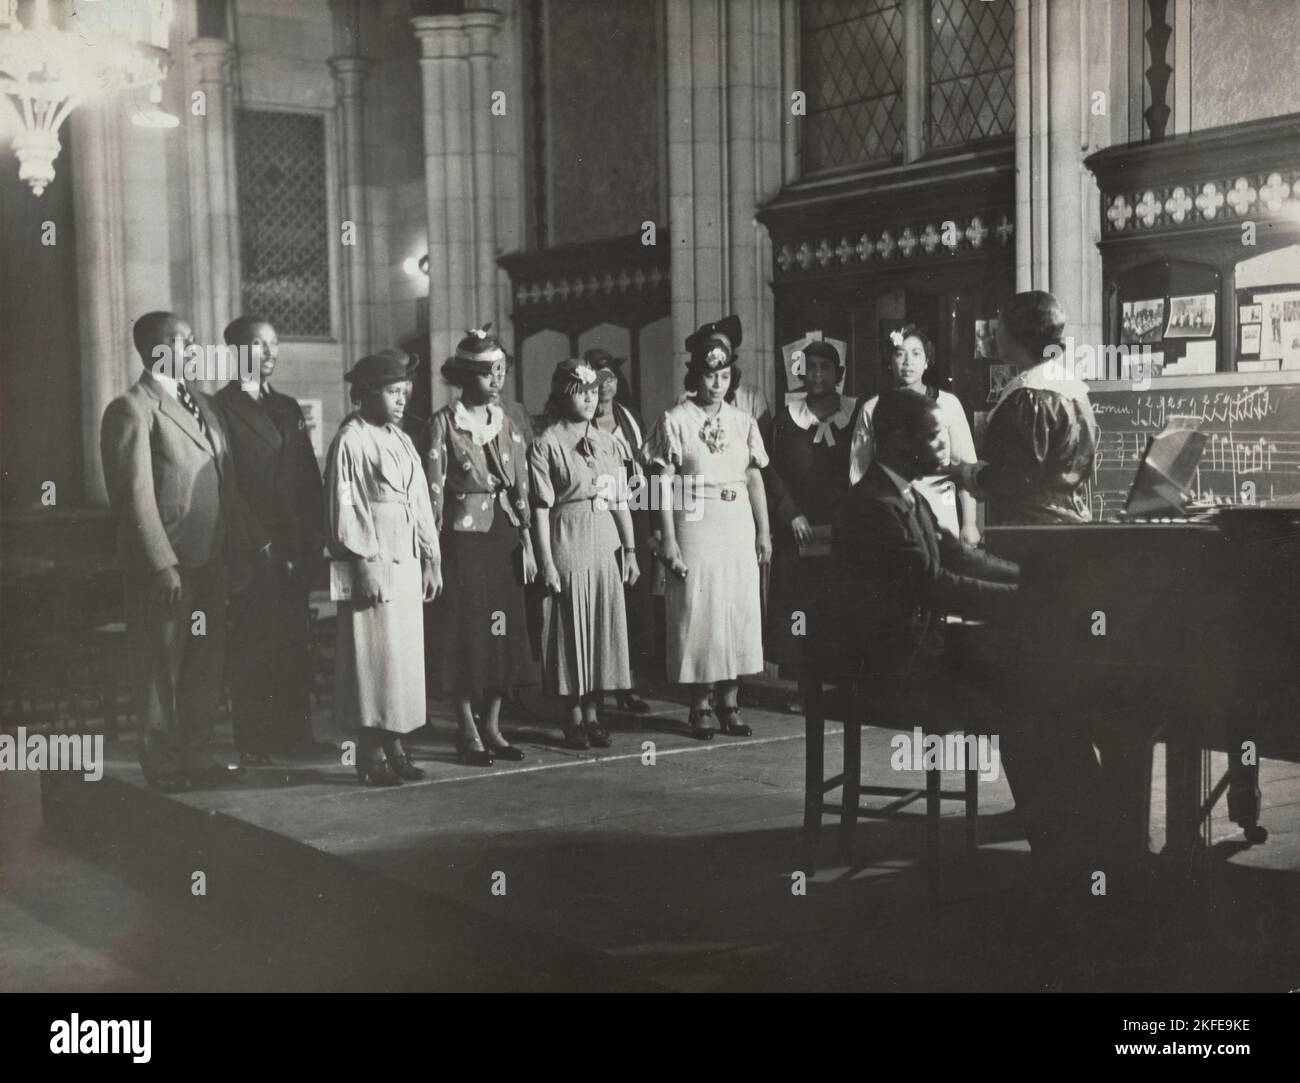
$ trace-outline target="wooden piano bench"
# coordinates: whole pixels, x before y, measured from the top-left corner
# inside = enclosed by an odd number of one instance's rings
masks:
[[[941,769],[925,769],[925,787],[862,785],[861,732],[863,725],[881,725],[866,720],[861,689],[855,685],[844,722],[843,766],[839,774],[825,775],[825,701],[823,677],[814,661],[804,666],[800,686],[804,706],[806,742],[805,795],[803,833],[809,871],[815,871],[823,821],[827,815],[839,813],[839,851],[844,858],[851,856],[857,819],[914,820],[920,817],[907,808],[924,797],[925,805],[927,879],[930,891],[937,894],[940,878],[939,856],[941,801],[962,801],[964,805],[967,853],[972,856],[977,847],[979,764],[966,760],[962,790],[943,790]],[[965,728],[952,725],[950,713],[946,724],[928,724],[925,718],[916,719],[925,734],[965,734]],[[862,805],[862,797],[893,798],[882,806]],[[828,795],[839,789],[840,801],[828,800]]]

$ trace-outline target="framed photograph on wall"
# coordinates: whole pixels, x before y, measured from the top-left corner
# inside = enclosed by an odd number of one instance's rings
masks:
[[[1239,354],[1244,357],[1258,357],[1260,352],[1262,325],[1258,322],[1253,323],[1243,323],[1240,327],[1240,335]]]
[[[1205,338],[1213,335],[1215,326],[1215,309],[1216,295],[1212,293],[1183,296],[1173,296],[1169,298],[1169,320],[1164,332],[1164,338]]]
[[[1161,340],[1164,326],[1165,298],[1155,298],[1122,303],[1121,313],[1121,332],[1120,341],[1123,345],[1156,343]]]
[[[1263,322],[1263,304],[1239,305],[1239,323],[1243,325],[1254,323],[1258,324]]]

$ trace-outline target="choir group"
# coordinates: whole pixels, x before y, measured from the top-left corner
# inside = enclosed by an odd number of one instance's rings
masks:
[[[1000,521],[1082,521],[1088,513],[1081,491],[1097,434],[1085,393],[1038,377],[1044,348],[1060,338],[1064,316],[1050,294],[1021,293],[1004,307],[999,325],[1000,355],[1020,360],[1021,376],[1004,390],[990,420],[987,462],[979,462],[961,402],[924,377],[935,365],[934,346],[920,327],[905,325],[885,346],[887,392],[863,403],[841,394],[846,360],[831,342],[812,341],[801,352],[803,386],[773,418],[760,394],[740,385],[741,322],[734,315],[704,326],[688,337],[684,395],[646,430],[621,396],[618,362],[599,349],[556,365],[538,433],[526,412],[503,395],[511,359],[488,328],[469,332],[440,370],[459,394],[428,421],[406,416],[413,375],[408,355],[392,349],[360,359],[346,376],[353,407],[330,444],[322,489],[300,412],[277,407],[268,380],[278,350],[273,327],[254,316],[237,319],[225,336],[262,361],[255,379],[232,383],[211,399],[149,370],[156,346],[191,344],[188,326],[170,313],[151,313],[136,323],[136,344],[146,371],[105,417],[103,454],[135,624],[133,664],[146,777],[161,786],[204,770],[211,680],[196,688],[193,646],[175,632],[193,598],[215,606],[229,574],[235,619],[230,674],[236,705],[235,739],[244,765],[268,762],[272,712],[289,713],[300,736],[307,718],[304,676],[288,662],[302,652],[271,607],[305,613],[304,567],[323,542],[349,594],[338,606],[334,711],[316,723],[318,740],[357,742],[356,772],[369,785],[393,785],[423,776],[401,738],[426,725],[429,690],[453,703],[460,762],[482,766],[525,757],[500,731],[501,708],[514,689],[535,684],[563,703],[566,747],[609,747],[602,707],[608,693],[626,710],[647,710],[634,691],[633,664],[652,657],[659,611],[667,680],[686,687],[692,736],[749,735],[738,704],[740,679],[775,661],[785,677],[797,676],[813,631],[837,628],[852,647],[860,625],[822,619],[834,595],[857,611],[877,609],[861,569],[874,540],[850,535],[844,518],[850,492],[902,495],[916,525],[913,494],[928,507],[919,536],[972,550],[979,541],[977,498],[986,498]],[[254,459],[258,447],[280,449],[269,466]],[[191,555],[184,546],[202,535],[210,543]],[[235,552],[258,553],[247,572]],[[205,671],[222,664],[209,645]],[[201,525],[194,520],[202,500],[211,508]]]

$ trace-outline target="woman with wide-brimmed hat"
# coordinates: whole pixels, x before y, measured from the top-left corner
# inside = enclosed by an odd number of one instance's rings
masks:
[[[766,496],[761,471],[769,463],[757,421],[731,404],[741,375],[735,361],[742,330],[738,317],[730,316],[697,329],[685,342],[689,356],[685,384],[689,397],[666,412],[655,425],[643,446],[643,459],[658,469],[658,521],[662,535],[659,556],[669,572],[665,593],[668,634],[668,679],[691,686],[690,728],[695,738],[712,739],[715,710],[723,734],[744,736],[753,732],[740,718],[738,705],[739,677],[764,670],[759,565],[771,561],[771,547]]]
[[[431,653],[434,683],[453,698],[459,727],[458,754],[463,763],[487,767],[496,759],[522,760],[525,754],[500,735],[499,720],[502,695],[508,689],[538,682],[528,631],[523,587],[537,574],[531,539],[525,440],[499,402],[508,362],[503,348],[486,327],[468,332],[441,370],[445,379],[462,390],[460,398],[434,414],[426,468],[434,517],[440,532],[445,590],[435,610],[435,633]]]
[[[333,732],[321,736],[357,740],[357,773],[370,785],[395,785],[424,776],[401,744],[400,736],[426,725],[423,602],[433,601],[441,587],[439,541],[418,455],[400,426],[411,384],[406,356],[391,352],[362,358],[346,376],[356,408],[343,422],[329,449],[325,486],[329,546],[335,559],[348,562],[352,598],[340,602],[338,611]]]
[[[640,575],[627,499],[623,457],[614,438],[592,425],[598,397],[599,375],[582,361],[568,360],[556,366],[545,411],[548,424],[529,450],[529,478],[539,572],[546,589],[542,635],[542,677],[546,694],[563,698],[568,712],[565,722],[566,743],[573,747],[609,747],[610,740],[597,713],[605,692],[626,691],[631,685],[624,584],[634,584]]]

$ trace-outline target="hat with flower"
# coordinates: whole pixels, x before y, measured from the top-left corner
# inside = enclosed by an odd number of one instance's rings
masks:
[[[568,359],[557,364],[552,377],[551,386],[551,394],[567,396],[597,385],[600,379],[597,371],[581,359]]]
[[[702,325],[685,340],[685,346],[690,356],[688,367],[713,371],[727,367],[735,363],[735,352],[741,343],[743,331],[739,316],[732,314],[720,320]]]

